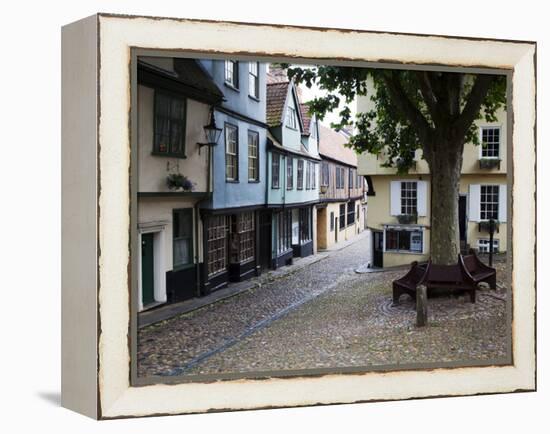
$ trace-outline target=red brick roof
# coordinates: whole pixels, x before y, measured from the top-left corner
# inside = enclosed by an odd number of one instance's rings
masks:
[[[266,123],[271,127],[281,125],[282,121],[282,115],[288,91],[289,81],[283,82],[275,82],[267,84],[266,118]]]
[[[335,131],[320,124],[319,125],[319,152],[322,157],[333,159],[352,166],[357,166],[357,155],[354,150],[345,146],[348,142],[348,138],[344,134]]]

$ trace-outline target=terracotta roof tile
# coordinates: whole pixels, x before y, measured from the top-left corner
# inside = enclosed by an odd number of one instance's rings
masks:
[[[357,155],[354,150],[345,146],[348,142],[348,138],[343,134],[335,131],[320,124],[319,125],[319,152],[322,157],[325,157],[342,162],[349,165],[357,166]]]
[[[289,81],[283,82],[267,83],[266,117],[266,123],[271,127],[279,126],[282,122],[282,114],[288,91]]]

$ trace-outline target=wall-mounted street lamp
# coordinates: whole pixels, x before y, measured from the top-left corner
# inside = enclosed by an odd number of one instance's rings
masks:
[[[205,133],[206,143],[198,143],[199,149],[205,146],[213,147],[213,146],[217,145],[220,136],[222,132],[222,129],[217,127],[215,120],[214,112],[214,108],[211,106],[209,117],[209,123],[203,127]]]

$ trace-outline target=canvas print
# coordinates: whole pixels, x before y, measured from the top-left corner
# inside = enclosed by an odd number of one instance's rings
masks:
[[[230,57],[210,59],[153,54],[138,57],[136,82],[132,83],[136,124],[132,152],[136,153],[137,244],[137,287],[132,293],[137,326],[135,368],[138,379],[185,379],[274,376],[446,366],[502,365],[511,363],[509,193],[507,75],[420,69],[387,69]]]

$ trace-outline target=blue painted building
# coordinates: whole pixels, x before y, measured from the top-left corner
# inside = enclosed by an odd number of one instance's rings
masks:
[[[293,81],[274,79],[267,86],[267,110],[266,120],[269,126],[267,138],[267,206],[271,213],[271,238],[269,248],[271,266],[275,268],[292,262],[292,258],[311,255],[315,249],[314,243],[316,226],[314,222],[314,205],[319,201],[318,178],[318,168],[320,160],[318,149],[318,126],[315,118],[311,119],[305,107],[300,101],[298,90]]]
[[[203,248],[202,293],[206,294],[226,285],[228,281],[238,281],[257,275],[260,271],[259,246],[259,224],[260,210],[266,206],[266,139],[267,135],[266,114],[266,64],[253,61],[217,60],[200,60],[201,64],[224,94],[224,101],[213,109],[217,126],[223,130],[217,146],[212,147],[211,176],[212,187],[210,199],[201,204],[201,211]]]

